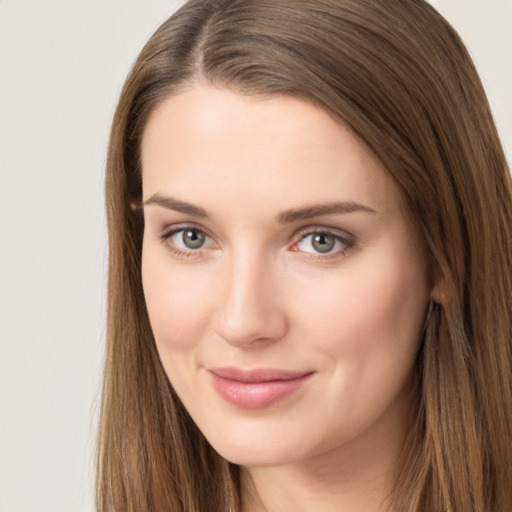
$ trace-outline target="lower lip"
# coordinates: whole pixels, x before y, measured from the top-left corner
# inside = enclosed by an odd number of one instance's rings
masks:
[[[284,380],[278,380],[255,382],[242,382],[218,376],[214,373],[210,372],[212,379],[213,388],[221,397],[229,403],[240,408],[247,409],[262,409],[268,407],[284,398],[299,389],[314,374],[310,373],[294,379]]]

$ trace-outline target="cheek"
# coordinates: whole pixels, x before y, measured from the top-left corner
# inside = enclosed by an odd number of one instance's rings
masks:
[[[337,276],[316,289],[315,299],[302,304],[304,338],[315,344],[315,349],[327,355],[325,389],[330,390],[325,394],[333,419],[333,424],[346,429],[347,436],[355,435],[387,412],[407,409],[411,378],[418,352],[428,296],[422,270],[415,264],[404,264],[392,254],[389,258],[379,253],[378,262],[365,258],[364,264],[345,267]]]
[[[397,258],[397,250],[380,251],[352,261],[356,263],[341,267],[327,279],[317,281],[312,298],[296,293],[297,300],[301,302],[301,313],[296,313],[295,317],[302,317],[304,327],[308,332],[308,339],[316,340],[317,344],[335,359],[343,361],[344,366],[351,364],[363,370],[365,365],[395,368],[413,359],[418,349],[428,297],[425,274],[415,258]]]
[[[164,359],[166,352],[178,352],[182,350],[188,350],[198,341],[206,320],[210,315],[211,294],[212,286],[208,279],[208,274],[196,269],[192,272],[190,267],[171,265],[168,257],[157,253],[165,251],[143,250],[142,259],[142,278],[145,300],[151,325],[159,352]]]

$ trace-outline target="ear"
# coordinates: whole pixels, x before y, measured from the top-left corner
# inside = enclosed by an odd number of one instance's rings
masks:
[[[430,294],[430,299],[435,303],[442,305],[446,305],[447,301],[446,284],[443,280],[439,280],[433,287]]]
[[[129,200],[129,205],[130,209],[134,212],[141,210],[141,206],[139,202],[132,200],[130,202]]]

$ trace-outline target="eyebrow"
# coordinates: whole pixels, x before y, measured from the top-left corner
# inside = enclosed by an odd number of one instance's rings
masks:
[[[364,205],[351,201],[344,201],[313,205],[303,208],[293,209],[289,209],[279,213],[276,218],[279,223],[285,224],[329,214],[344,214],[356,212],[372,213],[376,215],[377,211]],[[154,204],[161,206],[165,208],[197,217],[202,218],[209,218],[207,212],[202,208],[189,203],[156,193],[143,203],[144,206]]]
[[[345,201],[343,202],[334,202],[323,204],[313,205],[303,208],[286,210],[277,215],[277,219],[279,223],[290,223],[329,214],[344,214],[356,212],[361,212],[377,214],[377,211],[371,208],[355,202],[349,201]]]
[[[208,218],[208,214],[204,209],[191,204],[186,202],[180,201],[171,197],[161,195],[157,193],[153,195],[142,204],[145,206],[155,204],[166,208],[172,210],[190,215],[201,218]]]

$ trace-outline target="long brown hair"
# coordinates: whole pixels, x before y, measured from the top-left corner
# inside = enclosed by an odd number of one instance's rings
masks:
[[[109,262],[107,345],[98,455],[97,506],[99,511],[140,512],[222,512],[239,510],[238,469],[215,453],[189,417],[169,383],[158,357],[146,312],[140,276],[143,219],[138,208],[141,198],[140,140],[149,115],[163,99],[199,81],[245,94],[282,94],[296,96],[320,106],[351,129],[376,153],[398,185],[410,223],[421,244],[438,296],[430,307],[418,363],[417,401],[414,424],[399,468],[392,503],[393,510],[412,512],[510,512],[512,506],[512,187],[506,161],[480,80],[465,47],[452,27],[424,0],[190,0],[157,30],[140,54],[123,88],[113,123],[107,164],[106,189],[110,249]]]

